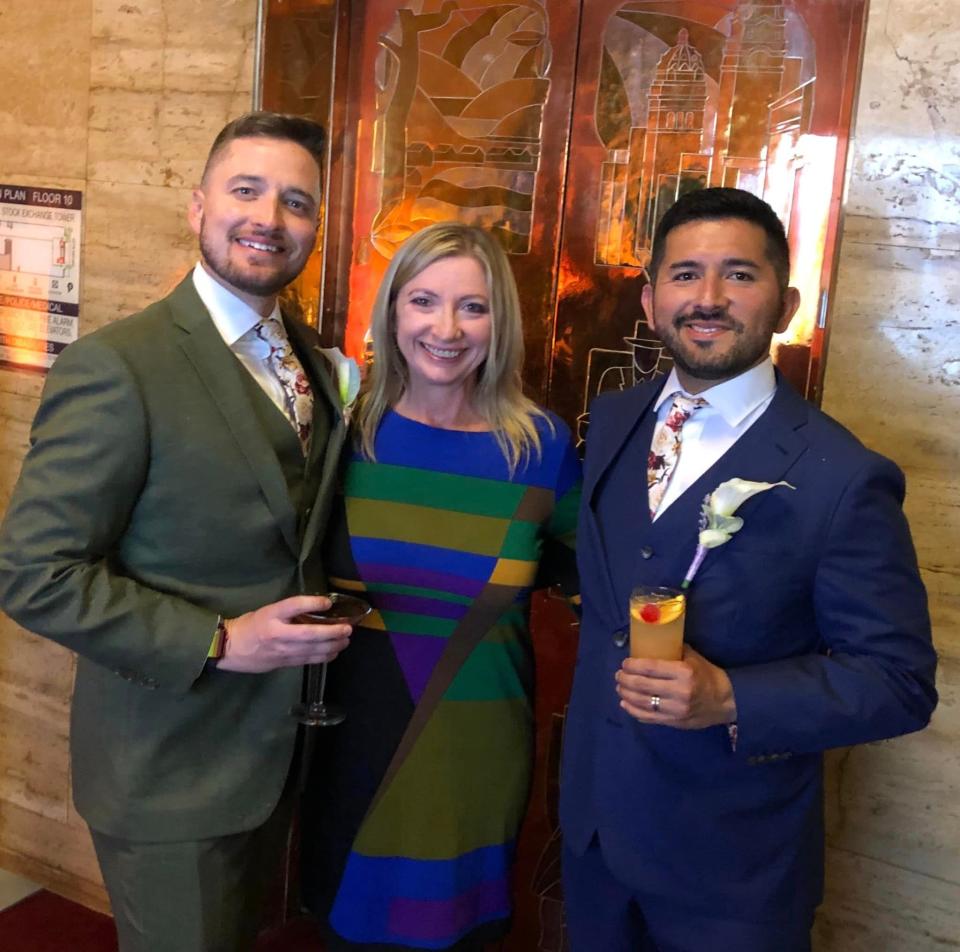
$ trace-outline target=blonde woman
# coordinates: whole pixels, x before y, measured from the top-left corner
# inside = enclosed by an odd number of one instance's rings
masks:
[[[331,696],[348,711],[346,723],[327,732],[304,803],[304,893],[308,904],[327,926],[328,949],[482,949],[505,934],[511,910],[510,867],[530,781],[533,732],[530,694],[534,677],[528,627],[529,596],[547,546],[570,565],[581,471],[566,425],[525,398],[521,388],[522,330],[516,287],[505,253],[485,231],[456,223],[440,223],[415,234],[399,249],[382,281],[372,319],[374,364],[356,416],[357,449],[346,472],[342,511],[331,544],[331,586],[362,593],[375,609],[331,671]]]

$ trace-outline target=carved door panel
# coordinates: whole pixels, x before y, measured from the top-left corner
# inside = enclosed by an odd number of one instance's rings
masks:
[[[550,404],[584,431],[588,401],[601,390],[625,388],[670,366],[657,340],[647,331],[640,303],[653,232],[666,207],[687,190],[719,185],[742,187],[768,200],[786,224],[793,258],[791,282],[801,290],[802,306],[787,333],[774,340],[773,354],[781,370],[808,398],[818,402],[822,380],[827,307],[837,249],[838,220],[866,4],[861,0],[775,2],[771,0],[709,0],[665,3],[658,0],[591,0],[581,21],[558,279],[556,329],[549,392]]]
[[[525,376],[533,394],[545,398],[554,311],[555,274],[568,138],[579,9],[567,2],[468,0],[402,5],[393,0],[371,0],[353,20],[350,46],[358,52],[350,68],[357,90],[356,185],[351,224],[353,243],[349,275],[346,345],[351,352],[360,353],[377,285],[395,249],[408,235],[434,221],[459,220],[489,228],[509,251],[522,296],[527,352]]]

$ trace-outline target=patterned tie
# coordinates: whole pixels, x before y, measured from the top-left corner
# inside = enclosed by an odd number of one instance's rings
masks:
[[[683,426],[696,411],[708,404],[705,399],[686,396],[677,391],[673,396],[672,406],[664,420],[656,425],[648,458],[648,496],[651,519],[655,516],[665,494],[678,461],[681,449]]]
[[[257,336],[270,346],[267,362],[282,387],[285,399],[286,415],[296,430],[305,456],[309,451],[313,412],[313,397],[308,379],[278,319],[272,316],[260,320],[253,329]]]

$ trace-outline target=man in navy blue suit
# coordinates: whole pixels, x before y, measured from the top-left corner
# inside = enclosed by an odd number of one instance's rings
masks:
[[[789,250],[782,225],[769,205],[745,191],[722,188],[690,192],[666,213],[657,229],[642,306],[676,365],[668,378],[597,398],[591,409],[578,547],[583,603],[580,647],[566,730],[561,793],[567,919],[573,952],[801,952],[810,948],[810,930],[823,879],[822,751],[916,731],[926,725],[936,704],[935,666],[925,594],[903,509],[904,483],[901,471],[803,399],[777,374],[768,356],[772,335],[787,328],[800,299],[789,283]],[[683,659],[668,661],[625,657],[629,594],[636,584],[679,586],[696,550],[701,504],[720,483],[734,478],[789,485],[754,495],[737,510],[745,524],[727,543],[709,551],[688,592]],[[707,401],[684,420],[676,464],[652,515],[647,481],[654,430],[665,425],[676,392]]]

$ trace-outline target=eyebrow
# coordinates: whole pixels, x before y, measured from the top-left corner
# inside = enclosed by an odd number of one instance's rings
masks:
[[[721,263],[723,267],[747,267],[757,269],[761,268],[760,264],[752,259],[740,258],[724,258]],[[703,263],[699,260],[693,259],[687,259],[680,261],[671,263],[668,267],[672,270],[678,270],[702,267]]]
[[[436,291],[430,289],[425,287],[416,287],[411,289],[407,293],[408,297],[413,295],[420,294],[427,295],[435,297],[439,296]],[[471,299],[479,299],[488,300],[489,296],[485,293],[468,294],[460,295],[456,300],[461,301]]]

